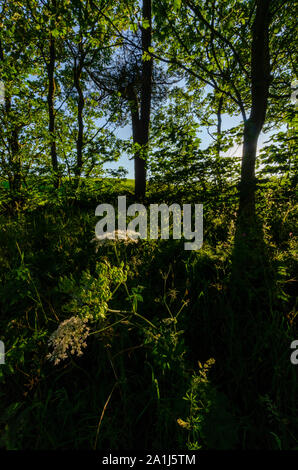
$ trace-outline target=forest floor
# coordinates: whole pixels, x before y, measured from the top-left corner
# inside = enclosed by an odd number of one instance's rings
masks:
[[[236,240],[236,198],[232,192],[219,197],[211,187],[208,194],[198,191],[178,192],[173,188],[149,188],[145,204],[153,202],[204,203],[204,244],[199,251],[184,251],[183,240],[141,240],[134,244],[113,243],[99,246],[97,253],[92,242],[97,219],[94,214],[97,204],[108,202],[115,205],[119,194],[126,194],[131,201],[133,181],[123,183],[110,179],[97,188],[94,182],[86,182],[75,192],[64,183],[58,194],[45,187],[26,192],[13,207],[4,188],[1,193],[0,268],[0,338],[5,344],[5,364],[0,366],[1,399],[0,447],[7,449],[171,449],[293,449],[298,448],[298,392],[297,367],[291,363],[291,341],[298,339],[297,324],[297,206],[292,187],[280,187],[278,181],[271,181],[259,192],[257,208],[260,225]],[[84,331],[87,345],[79,342]]]

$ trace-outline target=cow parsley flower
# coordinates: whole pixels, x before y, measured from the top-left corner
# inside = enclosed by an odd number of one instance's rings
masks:
[[[51,336],[48,342],[49,346],[52,346],[53,351],[47,355],[48,359],[54,362],[55,366],[62,360],[66,359],[69,354],[79,356],[83,354],[82,349],[87,346],[86,341],[85,341],[89,333],[90,328],[86,324],[88,320],[87,319],[83,319],[77,316],[73,316],[60,324],[55,332]]]

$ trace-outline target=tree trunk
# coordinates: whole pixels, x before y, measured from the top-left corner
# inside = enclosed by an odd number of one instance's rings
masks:
[[[223,96],[220,96],[217,111],[217,130],[216,153],[215,157],[216,161],[215,163],[216,171],[216,177],[218,189],[221,194],[222,190],[222,176],[221,165],[220,156],[222,144],[222,114],[223,100]]]
[[[260,131],[256,124],[249,119],[248,119],[244,126],[243,154],[242,159],[241,173],[240,194],[240,199],[239,212],[249,217],[255,215],[255,192],[256,188],[255,167],[258,140]]]
[[[5,112],[8,122],[11,126],[11,131],[8,137],[9,152],[9,156],[8,163],[9,161],[8,170],[9,188],[11,193],[14,194],[20,191],[22,178],[21,165],[19,138],[20,127],[14,120],[13,112],[11,108],[12,104],[11,96],[5,89],[4,106]],[[4,63],[4,54],[2,44],[0,39],[0,60]]]
[[[54,75],[55,69],[56,51],[55,40],[50,33],[49,56],[49,61],[47,65],[48,81],[48,95],[47,99],[48,105],[49,123],[50,147],[50,151],[51,157],[52,167],[54,174],[54,185],[57,189],[60,183],[60,179],[58,169],[58,163],[56,147],[55,132],[55,112],[54,108],[55,86],[55,79]]]
[[[270,21],[270,8],[271,0],[256,0],[256,11],[252,33],[251,62],[251,94],[252,100],[251,111],[249,119],[245,122],[240,186],[240,195],[239,214],[252,218],[255,214],[255,191],[256,187],[255,172],[255,165],[258,139],[265,120],[267,108],[270,79],[269,29]]]
[[[136,121],[136,116],[132,115],[133,121],[133,136],[134,142],[140,146],[140,149],[136,152],[134,160],[135,168],[135,195],[137,199],[143,199],[146,191],[146,165],[147,149],[149,138],[150,115],[151,105],[152,83],[153,59],[147,57],[142,62],[142,79],[141,98],[139,118],[139,122]],[[149,49],[151,45],[152,29],[152,11],[151,0],[143,0],[142,14],[143,20],[147,20],[150,26],[141,28],[142,38],[142,52],[149,55]]]
[[[13,193],[19,192],[21,188],[21,162],[19,152],[20,148],[19,141],[19,134],[17,128],[14,128],[12,132],[11,139],[10,137],[9,141],[11,152],[11,159],[10,163],[13,173],[11,184],[11,189]]]
[[[83,161],[83,142],[84,130],[83,111],[85,102],[80,80],[81,76],[82,67],[81,60],[78,66],[74,65],[74,82],[78,95],[77,122],[78,120],[78,132],[76,144],[77,152],[77,159],[75,171],[75,175],[77,180],[79,180],[82,171]]]

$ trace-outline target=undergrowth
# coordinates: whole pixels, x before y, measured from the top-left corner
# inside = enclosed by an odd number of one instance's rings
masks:
[[[3,197],[0,238],[0,339],[6,343],[6,363],[0,367],[1,398],[0,431],[1,447],[7,449],[134,449],[138,448],[241,449],[253,448],[298,449],[297,368],[290,361],[290,344],[297,336],[297,237],[295,233],[297,210],[293,195],[284,195],[273,183],[263,189],[262,199],[267,205],[258,205],[259,226],[250,233],[242,233],[236,238],[236,210],[232,193],[229,200],[207,201],[201,193],[187,194],[149,194],[146,204],[163,197],[163,202],[204,202],[204,245],[196,252],[184,252],[182,240],[143,240],[136,244],[117,243],[100,246],[97,252],[92,241],[96,220],[94,211],[97,204],[104,201],[115,202],[117,195],[109,188],[95,194],[93,189],[83,188],[72,199],[66,191],[54,196],[40,189],[37,197],[29,197],[24,205],[19,198],[17,206]],[[84,341],[80,340],[84,326],[88,328]]]

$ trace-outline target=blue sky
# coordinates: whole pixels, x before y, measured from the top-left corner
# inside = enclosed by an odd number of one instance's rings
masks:
[[[134,167],[133,160],[128,158],[127,154],[123,154],[117,162],[113,162],[105,164],[104,167],[106,169],[111,169],[115,170],[122,166],[128,171],[127,178],[132,179],[134,178]],[[225,113],[222,117],[222,131],[232,128],[238,125],[242,122],[242,116],[230,116]],[[212,140],[205,127],[203,127],[198,136],[202,139],[201,146],[202,149],[206,148],[211,142]],[[118,137],[125,139],[130,138],[132,133],[131,131],[131,127],[128,125],[122,128],[118,128],[116,132]],[[233,156],[236,158],[241,158],[242,152],[242,145],[236,145],[225,153],[229,156]],[[259,140],[258,149],[260,149],[264,143],[268,138],[270,134],[265,134],[261,133]]]

